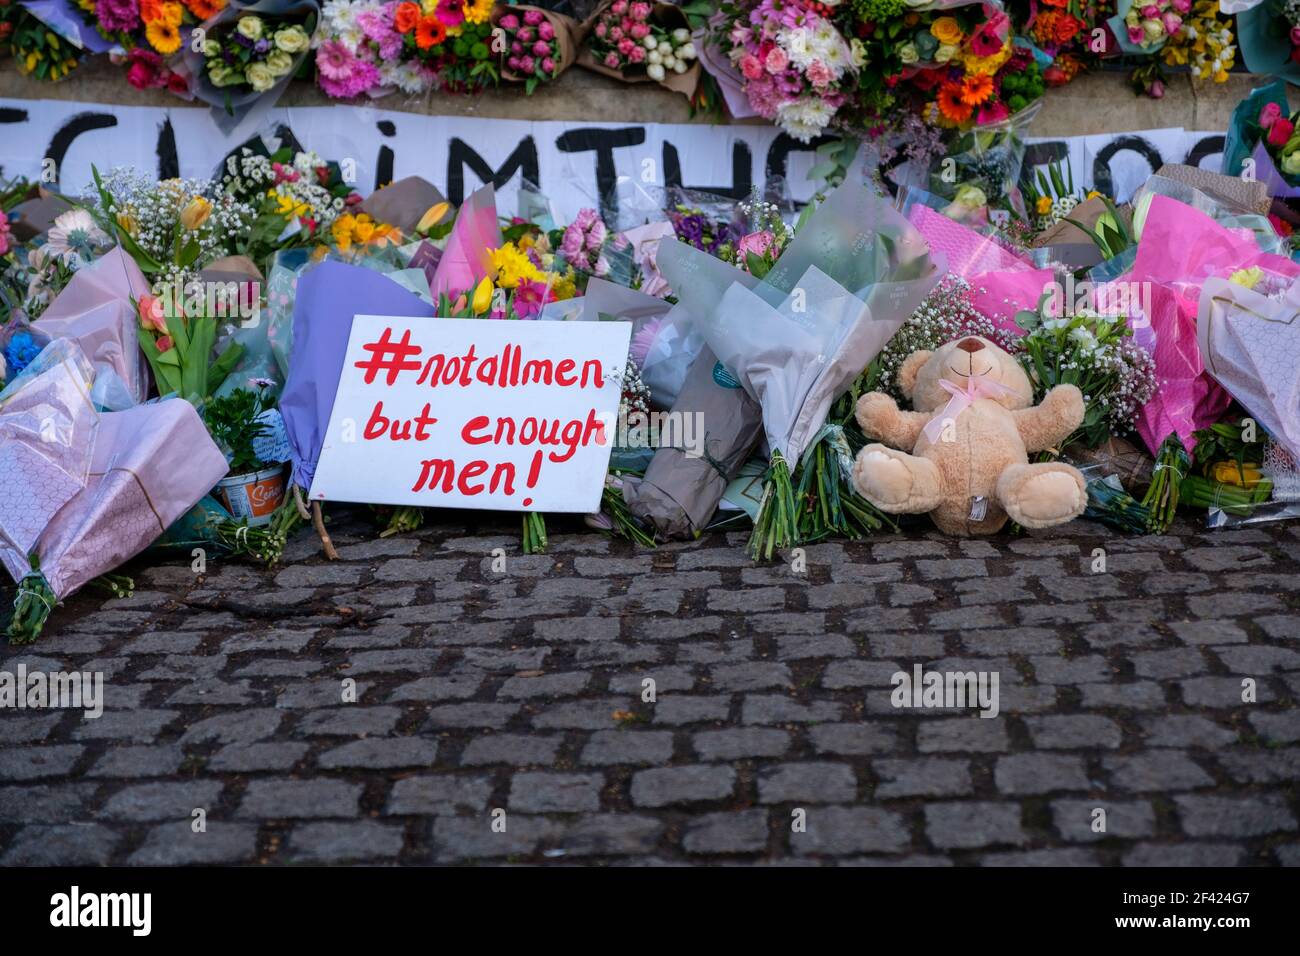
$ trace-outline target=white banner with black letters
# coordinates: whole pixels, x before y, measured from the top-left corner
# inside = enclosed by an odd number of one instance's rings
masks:
[[[815,189],[806,176],[816,159],[811,149],[767,125],[575,123],[422,115],[360,105],[274,109],[266,127],[268,134],[292,133],[297,142],[328,159],[344,162],[359,191],[369,194],[376,186],[409,175],[423,175],[456,204],[483,182],[493,181],[501,194],[501,210],[515,209],[514,194],[523,181],[533,182],[549,198],[560,221],[569,221],[581,207],[599,205],[608,218],[630,224],[658,193],[647,186],[679,185],[742,199],[755,184],[779,196],[783,182],[793,200],[805,201]],[[160,176],[208,177],[215,174],[222,158],[240,146],[248,137],[227,138],[214,126],[206,109],[191,107],[137,107],[49,100],[0,100],[0,175],[42,179],[66,193],[78,194],[92,182],[91,166],[129,165]],[[1088,188],[1098,184],[1123,200],[1162,162],[1185,162],[1217,170],[1223,143],[1223,135],[1174,129],[1031,140],[1026,162],[1039,165],[1068,155],[1077,181]]]

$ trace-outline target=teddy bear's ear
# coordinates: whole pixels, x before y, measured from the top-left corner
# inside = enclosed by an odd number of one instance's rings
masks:
[[[910,354],[901,365],[897,374],[897,382],[904,395],[910,400],[912,397],[918,375],[921,369],[933,354],[931,350],[920,350]]]

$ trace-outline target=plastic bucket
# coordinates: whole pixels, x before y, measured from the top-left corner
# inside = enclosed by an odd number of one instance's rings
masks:
[[[284,500],[285,490],[285,472],[283,464],[254,472],[237,475],[230,475],[218,482],[216,489],[218,498],[236,519],[245,519],[250,526],[266,525],[274,512]]]

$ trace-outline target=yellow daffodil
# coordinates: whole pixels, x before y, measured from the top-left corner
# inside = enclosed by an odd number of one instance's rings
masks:
[[[1230,282],[1253,290],[1258,283],[1263,279],[1263,272],[1261,268],[1257,266],[1246,268],[1238,270],[1231,275],[1229,280]]]
[[[1036,202],[1036,212],[1040,215],[1046,215],[1051,211],[1052,202],[1049,196],[1039,196]]]

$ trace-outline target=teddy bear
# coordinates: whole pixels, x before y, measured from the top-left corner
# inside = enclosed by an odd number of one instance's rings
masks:
[[[912,402],[914,411],[901,411],[892,397],[880,392],[865,394],[856,405],[856,418],[867,438],[878,440],[863,447],[854,462],[853,481],[860,494],[884,512],[894,514],[929,514],[940,531],[957,536],[988,535],[1001,529],[1009,517],[1025,528],[1043,528],[1065,523],[1081,514],[1087,505],[1086,481],[1077,469],[1061,462],[1029,463],[1027,454],[1051,448],[1063,441],[1081,424],[1085,409],[1078,387],[1058,384],[1035,407],[1031,382],[1018,361],[990,340],[969,335],[932,351],[915,351],[902,363],[896,378],[902,391]]]

